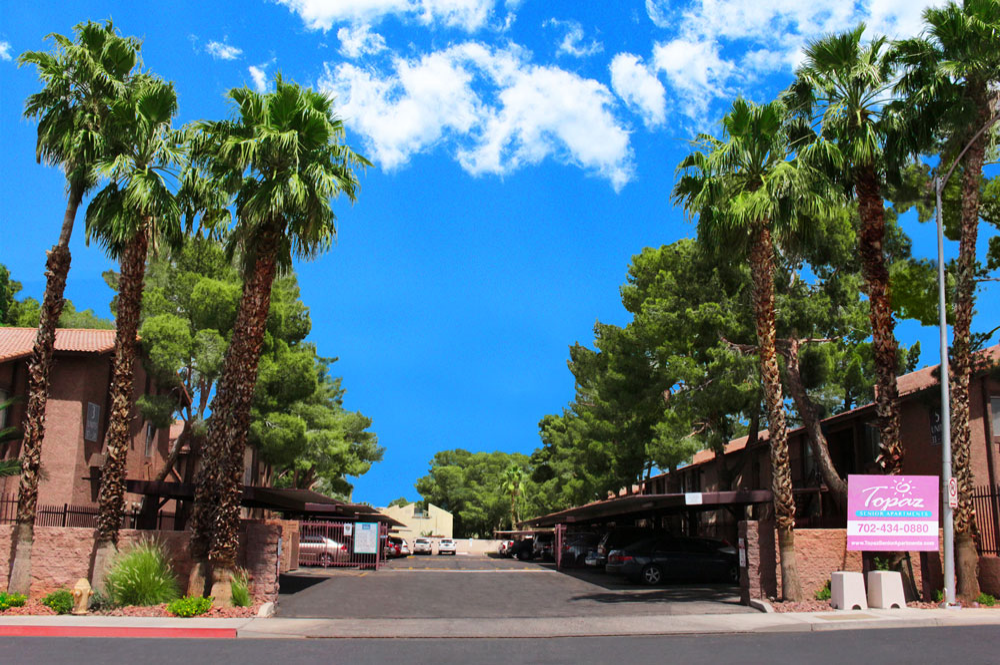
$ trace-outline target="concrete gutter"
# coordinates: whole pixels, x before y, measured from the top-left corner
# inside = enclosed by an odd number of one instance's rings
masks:
[[[0,617],[0,636],[29,635],[52,637],[176,637],[199,638],[310,638],[373,639],[517,638],[767,633],[896,628],[919,628],[949,626],[1000,625],[1000,609],[922,610],[908,608],[896,610],[870,610],[862,612],[768,613],[703,615],[678,615],[485,619],[317,619],[295,618],[203,619],[113,617]]]

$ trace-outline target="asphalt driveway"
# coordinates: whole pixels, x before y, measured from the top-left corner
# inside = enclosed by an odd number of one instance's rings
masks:
[[[379,571],[305,569],[282,577],[277,616],[346,619],[441,618],[516,618],[739,613],[756,611],[738,604],[738,587],[721,584],[671,585],[648,588],[633,585],[617,577],[584,570],[556,571],[553,565],[497,558],[465,556],[445,557],[436,556],[397,558]]]

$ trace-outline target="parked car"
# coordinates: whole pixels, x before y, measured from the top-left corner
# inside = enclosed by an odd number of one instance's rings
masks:
[[[438,552],[439,555],[447,554],[456,555],[457,551],[457,545],[455,541],[451,539],[442,539],[439,541]]]
[[[513,545],[514,541],[509,539],[505,539],[500,541],[498,548],[498,554],[501,556],[510,556],[509,551]]]
[[[413,549],[413,555],[422,554],[433,554],[433,545],[431,540],[423,537],[415,538]]]
[[[585,560],[585,565],[604,568],[608,561],[608,554],[613,550],[622,548],[644,539],[669,536],[669,532],[662,530],[645,527],[621,526],[607,531],[598,542],[594,555]]]
[[[518,541],[514,541],[512,545],[508,549],[507,556],[523,561],[533,559],[533,538],[529,537]]]
[[[735,549],[724,541],[702,538],[667,537],[646,539],[623,548],[614,550],[609,554],[606,569],[608,573],[624,575],[628,580],[648,585],[656,585],[668,580],[681,581],[700,581],[705,580],[738,582],[739,568]]]
[[[596,547],[600,538],[597,533],[587,532],[579,532],[564,534],[562,542],[562,549],[560,561],[562,566],[581,566],[585,564],[585,560],[590,552],[596,552]]]
[[[299,543],[299,560],[302,565],[328,565],[338,562],[349,561],[350,553],[345,544],[321,535],[303,535]]]
[[[533,557],[545,560],[554,560],[554,534],[550,533],[541,533],[535,535],[533,547]]]
[[[386,539],[384,551],[386,558],[395,558],[409,555],[409,549],[404,539],[400,537],[391,535]]]

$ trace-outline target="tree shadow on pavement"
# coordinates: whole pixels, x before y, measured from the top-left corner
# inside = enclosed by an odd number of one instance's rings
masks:
[[[578,595],[570,598],[570,602],[596,602],[606,604],[624,604],[683,603],[706,602],[720,603],[727,605],[740,605],[738,591],[734,588],[723,588],[680,586],[647,590],[635,587],[630,592],[610,593],[599,593]]]
[[[306,574],[284,573],[279,576],[279,595],[289,595],[301,592],[330,578],[328,577]]]

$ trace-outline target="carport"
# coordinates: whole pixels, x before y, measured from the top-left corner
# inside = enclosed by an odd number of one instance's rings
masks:
[[[556,536],[555,555],[557,567],[561,567],[562,539],[568,526],[597,526],[611,522],[635,521],[645,519],[654,519],[666,516],[687,516],[689,535],[700,535],[692,532],[695,514],[702,512],[724,510],[729,512],[738,520],[746,519],[748,509],[755,505],[769,505],[772,501],[772,493],[768,490],[739,490],[735,491],[629,495],[583,505],[521,522],[518,527],[526,531],[548,528],[554,529]]]

